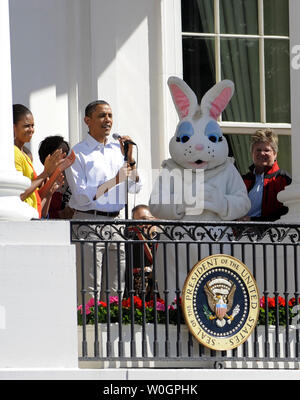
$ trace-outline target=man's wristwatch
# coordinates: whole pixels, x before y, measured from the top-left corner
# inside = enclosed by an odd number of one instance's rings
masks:
[[[132,167],[136,165],[136,161],[132,161],[134,162],[129,162],[129,166]]]

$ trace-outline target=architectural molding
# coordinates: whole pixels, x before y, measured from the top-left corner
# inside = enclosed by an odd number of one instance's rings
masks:
[[[9,19],[9,4],[8,0],[2,0],[0,3],[0,35],[1,49],[0,100],[0,117],[2,124],[0,139],[0,220],[28,220],[38,217],[37,211],[25,203],[21,201],[20,194],[26,190],[30,185],[30,180],[22,175],[21,173],[16,171],[14,161],[13,134],[12,97],[11,72],[11,59],[10,42]]]
[[[291,101],[291,137],[292,175],[293,179],[292,184],[286,187],[283,191],[279,193],[277,197],[279,201],[289,208],[288,213],[281,218],[280,221],[293,222],[295,223],[300,222],[300,178],[298,172],[300,169],[300,160],[299,156],[300,142],[299,128],[300,124],[300,115],[299,110],[300,94],[299,90],[300,86],[300,69],[295,67],[292,61],[293,56],[293,48],[298,45],[299,41],[300,31],[299,19],[300,11],[300,4],[299,0],[289,0],[290,46],[290,55],[291,59],[290,68],[290,79]]]

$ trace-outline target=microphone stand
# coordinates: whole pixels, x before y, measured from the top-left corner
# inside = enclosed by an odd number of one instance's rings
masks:
[[[126,177],[125,186],[126,195],[125,204],[125,219],[128,220],[128,176]],[[128,143],[125,142],[124,145],[124,161],[127,162],[128,160]]]
[[[125,248],[125,284],[124,295],[125,297],[129,297],[130,293],[133,288],[132,285],[133,279],[133,275],[132,268],[130,268],[131,264],[131,254],[130,249],[128,245],[128,225],[126,225],[125,228],[124,235],[127,240],[126,239]],[[128,220],[128,177],[127,175],[125,182],[125,190],[126,194],[125,203],[125,220]],[[128,143],[124,142],[124,161],[128,163]]]

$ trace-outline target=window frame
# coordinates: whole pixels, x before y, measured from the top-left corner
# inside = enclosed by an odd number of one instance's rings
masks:
[[[258,39],[259,45],[259,64],[260,86],[260,122],[240,122],[222,121],[222,115],[219,119],[220,126],[225,134],[252,134],[255,130],[263,128],[271,128],[279,135],[291,135],[291,123],[266,123],[266,105],[265,82],[265,60],[264,47],[265,39],[290,40],[290,36],[268,35],[264,35],[264,0],[258,0],[258,34],[226,34],[220,32],[220,0],[214,0],[214,21],[215,33],[209,33],[182,32],[182,42],[185,37],[196,37],[215,38],[215,78],[218,83],[221,79],[221,38],[233,38],[254,39]]]

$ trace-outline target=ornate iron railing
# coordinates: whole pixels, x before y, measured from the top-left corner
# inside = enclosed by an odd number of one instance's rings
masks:
[[[298,368],[300,360],[299,322],[297,316],[299,300],[299,258],[300,226],[296,224],[271,223],[163,221],[103,220],[95,221],[71,220],[71,241],[77,245],[78,272],[78,309],[80,345],[80,361],[116,362],[126,365],[172,366],[199,367],[272,367]],[[233,350],[219,351],[211,350],[199,343],[188,330],[185,324],[180,303],[184,279],[198,261],[213,254],[225,254],[235,257],[247,266],[256,280],[261,300],[259,322],[248,340]],[[115,264],[118,280],[116,289],[111,290],[111,250],[116,253]],[[101,291],[99,285],[100,279],[97,261],[99,250],[108,255],[103,259]],[[147,249],[146,243],[152,251],[152,270],[150,278],[147,271]],[[125,289],[121,270],[124,251],[126,255]],[[85,273],[88,268],[92,271],[92,285],[88,286]],[[142,234],[144,238],[136,237],[137,233]],[[88,265],[85,257],[89,251]]]

